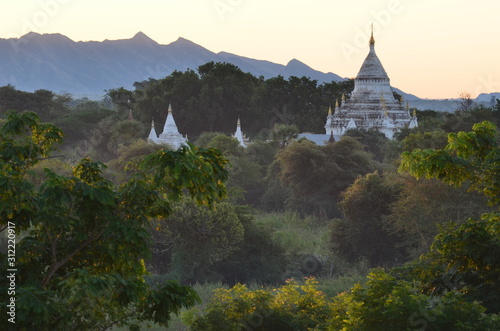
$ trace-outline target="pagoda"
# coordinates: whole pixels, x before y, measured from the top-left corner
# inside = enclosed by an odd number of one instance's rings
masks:
[[[232,136],[237,139],[240,145],[241,146],[245,148],[247,147],[246,142],[245,143],[246,138],[243,134],[241,128],[241,123],[239,117],[237,121],[237,126],[236,131]]]
[[[403,100],[397,100],[394,95],[390,85],[390,80],[378,57],[375,52],[375,40],[373,36],[373,25],[369,44],[370,50],[359,71],[354,82],[354,89],[347,100],[343,94],[340,105],[337,100],[334,112],[329,112],[325,126],[326,135],[342,136],[347,130],[356,128],[368,130],[373,129],[378,131],[384,133],[387,138],[393,139],[395,133],[403,128],[411,128],[417,126],[417,119],[415,114],[411,115],[408,107],[403,106]]]
[[[169,103],[167,116],[162,133],[158,137],[154,127],[154,121],[152,121],[152,125],[150,133],[148,137],[148,141],[159,144],[167,144],[176,150],[181,146],[187,144],[187,138],[181,135],[179,132],[174,119],[171,105]]]

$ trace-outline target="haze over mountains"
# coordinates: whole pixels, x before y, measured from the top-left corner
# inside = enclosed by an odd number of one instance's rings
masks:
[[[146,80],[150,78],[163,78],[175,70],[182,71],[189,69],[196,70],[198,66],[210,61],[231,63],[256,76],[273,77],[280,75],[286,78],[293,76],[305,76],[323,83],[345,79],[331,72],[325,73],[315,70],[296,59],[291,60],[287,65],[283,65],[263,60],[257,60],[225,52],[215,53],[182,37],[167,45],[161,45],[140,31],[132,39],[76,42],[61,34],[40,34],[31,32],[19,38],[0,39],[0,86],[10,84],[21,90],[30,91],[43,88],[59,93],[66,92],[78,97],[100,98],[109,89],[121,87],[132,89],[134,82]],[[410,100],[410,104],[424,110],[428,101],[395,89],[398,93],[403,94],[405,100]],[[453,101],[441,101],[432,105],[434,110],[450,110]]]
[[[62,34],[39,34],[31,32],[17,39],[0,39],[0,85],[12,84],[18,89],[30,91],[42,88],[58,92],[64,91],[77,95],[102,95],[104,90],[119,87],[132,88],[134,82],[152,78],[163,78],[175,70],[184,71],[189,68],[195,70],[201,65],[210,61],[231,63],[256,76],[262,75],[266,78],[281,75],[287,78],[291,76],[307,76],[321,83],[341,80],[342,78],[333,73],[322,73],[293,58],[286,66],[266,61],[252,59],[224,52],[214,53],[188,40],[181,38],[167,45],[160,45],[140,31],[132,39],[79,42],[75,42]]]

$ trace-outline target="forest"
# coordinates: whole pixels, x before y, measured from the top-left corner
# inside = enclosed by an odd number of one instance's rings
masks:
[[[350,130],[339,140],[320,146],[296,135],[302,132],[323,133],[329,106],[351,94],[353,80],[320,84],[305,77],[255,77],[230,64],[209,62],[192,71],[174,72],[163,79],[135,82],[134,90],[110,89],[102,100],[76,99],[44,89],[26,93],[10,85],[0,87],[0,251],[3,270],[15,270],[15,281],[2,277],[0,298],[5,324],[19,330],[500,330],[500,151],[499,147],[500,99],[492,109],[459,98],[455,113],[416,110],[419,127],[400,131],[392,141],[377,131]],[[170,103],[180,133],[187,134],[190,144],[177,150],[146,142],[153,119],[156,131],[161,133]],[[250,143],[244,149],[233,136],[238,117]]]

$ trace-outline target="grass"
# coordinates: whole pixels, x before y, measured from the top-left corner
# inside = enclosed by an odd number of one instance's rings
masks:
[[[300,217],[297,213],[289,212],[277,213],[260,214],[255,217],[255,222],[270,232],[274,240],[287,250],[289,253],[294,255],[303,254],[326,256],[330,255],[328,248],[328,226],[322,221],[310,216],[304,217]]]

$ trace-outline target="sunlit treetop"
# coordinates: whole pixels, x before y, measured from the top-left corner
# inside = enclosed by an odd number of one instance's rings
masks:
[[[435,178],[453,186],[460,186],[466,182],[470,184],[470,190],[475,190],[485,195],[489,200],[489,205],[498,205],[500,201],[500,151],[498,139],[499,135],[497,128],[493,123],[485,121],[475,124],[471,132],[449,133],[448,138],[448,145],[443,149],[416,149],[411,152],[402,153],[402,159],[399,172],[407,171],[417,178]]]

